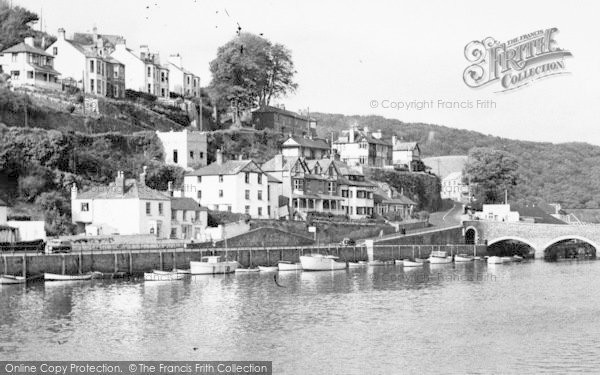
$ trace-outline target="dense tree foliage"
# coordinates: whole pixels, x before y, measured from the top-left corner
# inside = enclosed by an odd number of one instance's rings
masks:
[[[271,99],[279,97],[295,90],[298,86],[293,80],[295,72],[290,50],[280,44],[274,44],[262,37],[249,33],[242,33],[218,49],[217,56],[210,64],[212,78],[210,89],[215,102],[219,108],[226,108],[233,100],[242,108],[252,108],[258,106],[269,105]]]
[[[505,194],[513,197],[513,191],[517,185],[518,177],[518,163],[515,157],[507,152],[483,147],[470,149],[468,162],[465,167],[465,173],[477,201],[483,204],[495,204],[504,202]]]
[[[17,6],[11,8],[10,3],[6,0],[0,0],[0,51],[18,43],[22,42],[25,37],[33,37],[41,41],[42,37],[46,38],[46,44],[44,48],[54,42],[55,38],[43,32],[32,29],[31,24],[39,20],[38,15],[24,8]]]

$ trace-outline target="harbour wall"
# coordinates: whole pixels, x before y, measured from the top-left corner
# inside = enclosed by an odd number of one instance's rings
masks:
[[[343,247],[329,246],[320,247],[296,247],[246,248],[226,249],[222,248],[185,250],[181,249],[135,251],[85,252],[62,254],[4,254],[0,256],[0,273],[12,275],[21,275],[25,271],[27,275],[35,275],[43,273],[68,274],[77,274],[95,271],[109,274],[114,273],[137,274],[154,270],[170,270],[174,268],[189,268],[190,261],[198,261],[205,255],[219,255],[230,260],[236,260],[244,267],[251,267],[261,265],[275,265],[280,261],[298,262],[300,256],[317,253],[338,256],[340,261],[356,261],[369,259],[366,246]],[[419,257],[427,257],[431,251],[438,250],[446,251],[450,254],[468,254],[485,255],[486,245],[374,245],[373,250],[373,259],[388,260]]]

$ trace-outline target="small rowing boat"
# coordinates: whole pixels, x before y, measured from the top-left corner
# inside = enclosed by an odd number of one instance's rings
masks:
[[[465,255],[457,255],[459,254],[455,255],[454,260],[455,263],[460,263],[469,262],[473,261],[473,256]]]
[[[91,272],[87,273],[78,275],[67,275],[47,273],[44,273],[44,280],[49,281],[70,281],[89,280],[93,278],[99,274],[95,272]]]
[[[495,256],[490,256],[489,258],[488,256],[487,263],[490,264],[499,264],[503,263],[503,259],[501,257]]]
[[[262,272],[276,272],[279,270],[278,266],[258,266],[259,271]]]
[[[406,267],[422,267],[424,263],[420,263],[415,261],[411,261],[407,259],[406,258],[403,262],[403,266]]]
[[[301,256],[300,260],[304,271],[326,271],[341,270],[346,268],[346,262],[337,262],[338,257],[330,255],[314,254],[312,255]]]
[[[361,268],[366,266],[366,264],[365,263],[355,262],[348,262],[348,267],[351,268]]]
[[[236,268],[235,271],[235,273],[255,273],[260,271],[260,269],[258,268]]]
[[[26,277],[22,276],[4,275],[0,275],[0,284],[4,285],[23,284],[27,282],[27,281]]]
[[[175,272],[179,274],[191,274],[191,270],[189,269],[176,269],[178,268],[174,269],[174,273]]]
[[[395,265],[398,265],[403,266],[404,264],[404,260],[400,259],[401,260],[395,260]]]
[[[278,268],[280,272],[283,271],[295,271],[302,270],[302,265],[299,263],[294,263],[286,261],[280,261],[278,264]]]
[[[373,261],[369,261],[368,264],[370,266],[384,266],[386,265],[385,262],[384,262],[380,260],[371,260]]]
[[[447,255],[446,251],[432,251],[430,257],[428,258],[430,264],[445,264],[452,263],[452,257]]]
[[[518,255],[514,255],[513,257],[513,261],[515,262],[519,262],[523,261],[524,258],[523,257]]]
[[[185,275],[186,274],[182,274],[175,272],[170,272],[160,271],[158,272],[144,273],[144,280],[147,281],[171,281],[180,280],[184,279]]]

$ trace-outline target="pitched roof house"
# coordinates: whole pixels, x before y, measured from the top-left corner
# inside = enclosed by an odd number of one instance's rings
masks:
[[[0,70],[10,76],[12,86],[30,86],[47,89],[58,90],[62,88],[58,80],[61,73],[54,68],[54,57],[43,50],[34,46],[34,39],[28,36],[24,41],[8,48],[0,52]]]

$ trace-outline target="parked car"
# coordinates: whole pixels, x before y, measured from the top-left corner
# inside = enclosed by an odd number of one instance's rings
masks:
[[[47,242],[45,250],[46,254],[61,253],[70,253],[72,250],[72,244],[70,240],[52,239],[51,239]]]
[[[341,246],[355,246],[356,244],[355,240],[348,238],[344,238],[340,243]]]

